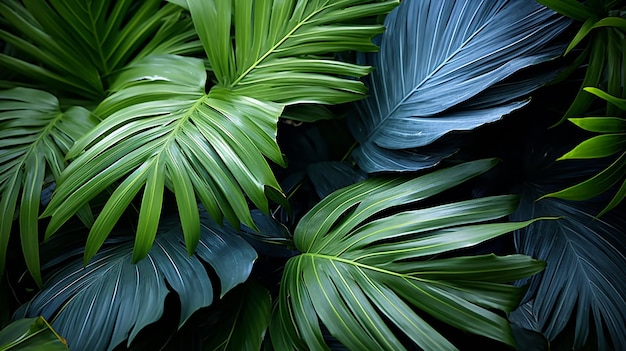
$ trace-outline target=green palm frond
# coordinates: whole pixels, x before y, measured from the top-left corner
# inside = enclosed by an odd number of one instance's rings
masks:
[[[218,82],[205,94],[206,76],[202,60],[171,55],[149,56],[135,62],[119,73],[111,88],[115,93],[104,101],[94,113],[105,120],[73,147],[68,157],[77,157],[63,175],[56,193],[44,214],[52,216],[46,235],[50,236],[79,209],[104,190],[120,181],[90,231],[84,260],[89,260],[97,251],[118,219],[134,197],[143,189],[134,260],[144,257],[152,244],[161,210],[165,186],[175,193],[189,253],[196,248],[199,226],[196,204],[198,198],[213,218],[219,221],[224,217],[236,227],[241,222],[253,228],[247,199],[264,212],[268,211],[267,191],[275,194],[280,188],[266,159],[283,166],[284,162],[276,141],[277,121],[286,105],[300,103],[336,104],[361,98],[366,88],[356,78],[369,73],[369,68],[315,55],[332,55],[335,51],[356,50],[376,50],[370,38],[384,29],[380,24],[360,25],[355,24],[391,10],[397,1],[266,1],[189,1],[191,15]],[[234,17],[234,40],[230,37],[231,17]]]
[[[616,159],[606,168],[594,176],[580,183],[559,191],[547,194],[541,198],[552,197],[570,200],[586,200],[604,193],[617,184],[622,183],[612,199],[598,215],[599,217],[619,205],[626,196],[626,138],[626,119],[617,117],[586,117],[582,118],[570,118],[569,120],[584,130],[601,134],[587,139],[562,156],[557,160],[586,159],[595,159],[619,155]],[[596,88],[588,87],[584,90],[603,99],[622,111],[626,111],[626,99],[621,99]]]
[[[46,92],[24,88],[15,88],[8,90],[0,91],[0,217],[4,220],[0,221],[0,272],[4,271],[6,252],[14,217],[19,213],[19,224],[22,247],[28,268],[38,284],[41,286],[41,277],[39,265],[39,242],[38,223],[41,194],[45,182],[58,181],[66,166],[65,155],[75,141],[96,125],[98,121],[90,112],[80,107],[75,107],[62,111],[57,98]]]
[[[603,86],[611,95],[626,97],[623,72],[626,67],[626,57],[624,51],[624,37],[626,33],[626,20],[623,15],[623,2],[617,1],[546,0],[538,0],[538,2],[564,15],[582,23],[577,33],[572,39],[564,54],[568,54],[575,48],[582,48],[572,65],[572,69],[584,66],[585,74],[577,94],[570,106],[559,123],[569,118],[582,115],[590,108],[595,98],[594,96],[585,92],[585,87],[592,87]],[[615,115],[621,111],[611,104],[606,104],[606,115]]]
[[[369,72],[369,68],[339,61],[327,55],[348,50],[374,51],[378,48],[370,39],[384,30],[384,26],[379,24],[367,24],[367,19],[389,12],[397,5],[399,1],[343,0],[336,1],[324,0],[309,1],[295,0],[286,1],[214,0],[210,1],[190,0],[189,6],[193,20],[219,85],[240,95],[287,104],[304,103],[335,104],[360,99],[365,92],[364,84],[352,78],[363,76]],[[234,32],[234,42],[231,36],[231,25]]]
[[[517,205],[517,196],[496,196],[389,214],[391,208],[412,203],[436,194],[486,171],[494,165],[494,160],[480,160],[437,171],[418,178],[372,178],[335,192],[320,202],[299,223],[294,234],[295,245],[303,253],[287,262],[282,280],[278,306],[270,326],[271,337],[276,349],[329,349],[323,338],[320,322],[342,343],[350,349],[404,350],[407,346],[396,335],[400,333],[425,350],[456,350],[455,346],[424,319],[423,315],[429,315],[459,329],[492,338],[511,345],[515,344],[508,322],[492,310],[513,311],[524,291],[508,284],[519,277],[531,275],[543,269],[543,263],[521,255],[502,256],[485,255],[438,258],[442,254],[473,246],[533,222],[487,223],[513,212]]]
[[[0,54],[0,64],[33,82],[45,83],[45,87],[97,101],[105,95],[110,75],[136,57],[141,57],[151,53],[178,53],[195,52],[200,46],[189,18],[183,15],[183,9],[173,4],[165,4],[160,0],[152,0],[137,2],[130,0],[116,1],[108,0],[89,2],[78,0],[57,1],[37,0],[21,2],[11,0],[0,3],[0,17],[8,23],[9,29],[0,31],[0,38],[17,50],[17,55]]]

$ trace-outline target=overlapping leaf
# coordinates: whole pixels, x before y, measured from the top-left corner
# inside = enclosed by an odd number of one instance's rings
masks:
[[[609,1],[589,2],[576,0],[538,0],[538,2],[566,16],[583,23],[579,27],[579,31],[572,39],[564,54],[571,52],[574,48],[583,46],[581,42],[586,43],[572,64],[572,71],[580,67],[585,71],[579,90],[570,106],[564,114],[561,121],[585,114],[596,98],[584,91],[586,87],[604,86],[610,94],[624,97],[624,80],[623,73],[626,60],[623,43],[623,39],[626,32],[626,21],[620,13],[623,9],[623,4],[619,2]],[[606,115],[616,115],[619,111],[616,106],[609,103],[606,108]]]
[[[333,58],[333,53],[351,50],[374,51],[378,48],[371,42],[371,38],[385,29],[382,25],[370,24],[376,16],[389,12],[398,4],[397,0],[374,1],[370,0],[298,0],[278,1],[228,0],[189,0],[188,4],[195,25],[219,85],[243,95],[263,100],[289,104],[304,103],[334,104],[360,99],[365,92],[363,84],[354,78],[363,76],[369,72],[370,68],[343,62]],[[231,26],[234,33],[234,41],[231,33]]]
[[[587,139],[558,159],[560,160],[577,159],[589,159],[609,157],[615,154],[619,155],[608,167],[592,177],[576,185],[546,195],[543,197],[554,197],[571,200],[586,200],[602,193],[621,182],[621,186],[606,207],[599,213],[598,217],[614,208],[621,203],[626,195],[626,180],[624,176],[626,172],[626,119],[617,117],[587,117],[583,118],[569,118],[570,121],[585,130],[604,134]],[[585,90],[606,100],[622,111],[626,111],[626,99],[620,99],[596,88],[585,88]]]
[[[9,24],[11,31],[0,30],[0,37],[17,50],[18,55],[8,55],[0,53],[0,62],[3,66],[32,80],[44,83],[48,89],[55,89],[97,101],[104,96],[107,86],[108,75],[127,64],[132,58],[144,56],[148,53],[181,53],[198,51],[200,46],[190,21],[182,15],[182,8],[172,4],[162,5],[162,0],[148,0],[140,3],[128,0],[118,1],[107,0],[91,2],[79,0],[56,1],[42,0],[32,0],[22,3],[11,0],[0,3],[0,15]]]
[[[497,196],[390,214],[389,210],[436,194],[486,171],[494,165],[494,160],[480,160],[437,171],[418,178],[372,178],[335,192],[323,200],[302,219],[294,233],[295,245],[304,253],[289,260],[283,275],[278,306],[270,326],[271,338],[276,349],[329,349],[324,341],[320,321],[334,337],[350,349],[374,349],[401,350],[407,347],[396,335],[400,333],[423,349],[452,350],[457,349],[422,317],[427,314],[460,329],[492,338],[510,344],[515,343],[507,321],[490,310],[497,309],[508,311],[515,309],[523,291],[506,283],[542,270],[543,264],[526,256],[516,255],[500,257],[493,255],[465,256],[436,259],[439,254],[472,246],[526,225],[531,222],[483,224],[513,212],[518,202],[515,196]]]
[[[193,253],[197,244],[200,227],[197,204],[198,197],[213,218],[221,222],[223,213],[232,224],[238,226],[240,220],[253,227],[244,191],[256,206],[266,211],[268,206],[264,191],[264,186],[279,187],[264,157],[282,163],[280,151],[275,142],[276,122],[281,110],[281,105],[236,95],[227,89],[214,89],[208,94],[203,93],[206,76],[202,60],[177,56],[147,57],[121,73],[119,82],[120,90],[102,103],[95,113],[107,117],[72,149],[67,157],[79,156],[63,174],[56,192],[43,215],[53,215],[46,232],[49,237],[82,206],[106,189],[120,181],[91,229],[86,248],[85,257],[86,262],[95,254],[123,212],[140,190],[144,188],[136,239],[135,262],[145,255],[152,244],[161,213],[163,196],[166,186],[175,192],[189,254]]]
[[[358,112],[351,122],[352,132],[361,145],[352,153],[361,168],[369,172],[396,170],[414,170],[430,167],[455,151],[453,147],[443,149],[440,144],[436,150],[422,149],[452,130],[470,130],[483,124],[496,121],[505,115],[523,106],[528,102],[519,99],[550,79],[550,74],[520,79],[510,76],[521,69],[557,57],[564,47],[549,44],[568,25],[567,21],[532,0],[512,1],[447,1],[407,0],[384,20],[387,28],[381,39],[381,50],[379,54],[368,54],[366,62],[377,68],[370,78],[370,96],[358,105]]]
[[[561,173],[574,175],[575,169],[570,168],[567,172],[558,167],[544,174],[556,176],[557,179],[535,179],[524,188],[519,210],[512,216],[512,220],[524,220],[535,216],[550,215],[563,216],[560,220],[535,223],[515,234],[518,252],[547,261],[547,267],[543,273],[532,278],[524,307],[517,310],[510,315],[511,320],[527,328],[543,333],[549,340],[553,340],[562,332],[569,329],[574,336],[573,349],[583,349],[588,346],[591,333],[597,335],[597,349],[602,350],[613,349],[618,350],[626,347],[626,339],[623,331],[626,327],[626,312],[623,307],[626,303],[625,283],[626,279],[626,247],[624,237],[626,224],[618,213],[607,213],[601,218],[594,218],[602,203],[568,201],[554,198],[535,200],[547,190],[549,184],[562,184]],[[581,171],[588,172],[586,165]]]
[[[0,350],[28,351],[29,350],[41,350],[58,351],[69,350],[65,340],[57,334],[43,317],[34,317],[21,319],[11,323],[0,331]]]
[[[238,287],[226,296],[220,305],[216,315],[219,318],[210,330],[205,330],[206,341],[203,349],[219,351],[260,350],[270,321],[271,313],[271,298],[268,290],[257,283],[251,282]]]
[[[4,272],[6,252],[14,219],[19,213],[19,224],[22,247],[27,265],[36,282],[41,286],[41,278],[39,264],[39,238],[38,223],[41,193],[45,183],[59,180],[61,172],[66,168],[65,155],[75,142],[97,124],[98,120],[85,109],[76,107],[61,111],[57,98],[47,92],[24,88],[16,88],[8,90],[0,91],[0,219],[0,272]]]
[[[160,214],[164,189],[168,187],[175,193],[189,252],[193,252],[197,241],[198,225],[195,202],[197,197],[216,220],[226,217],[234,226],[243,223],[254,228],[249,212],[248,199],[258,208],[267,213],[268,202],[265,192],[276,193],[281,190],[265,158],[283,165],[282,155],[276,143],[276,124],[285,104],[308,103],[332,104],[359,99],[365,91],[363,84],[354,78],[367,74],[370,68],[342,62],[331,58],[334,51],[353,50],[376,50],[370,38],[384,29],[381,25],[355,24],[391,10],[397,1],[345,1],[188,1],[191,16],[218,82],[205,94],[206,76],[201,60],[170,55],[146,57],[119,73],[111,89],[117,92],[104,101],[94,113],[107,119],[71,150],[69,157],[78,157],[66,172],[45,214],[53,216],[47,231],[48,237],[79,208],[107,188],[120,182],[92,228],[86,248],[86,261],[96,252],[130,201],[143,189],[136,243],[135,261],[143,257],[151,245]]]
[[[70,347],[77,350],[111,350],[127,339],[129,344],[141,329],[160,318],[163,312],[165,298],[172,288],[180,298],[181,310],[179,325],[183,324],[194,311],[213,303],[213,291],[218,285],[221,296],[248,278],[257,254],[249,244],[228,227],[221,227],[207,217],[203,217],[199,245],[195,255],[189,256],[182,242],[181,227],[177,221],[169,220],[163,224],[147,257],[136,264],[132,263],[133,242],[119,243],[102,250],[86,268],[80,259],[64,266],[47,281],[44,289],[17,313],[17,317],[42,315],[49,319],[53,327],[67,340]],[[211,281],[202,260],[210,265],[220,281]]]

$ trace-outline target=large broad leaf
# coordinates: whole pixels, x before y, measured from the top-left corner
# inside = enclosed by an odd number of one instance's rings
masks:
[[[128,0],[117,1],[107,0],[88,2],[80,0],[48,1],[44,0],[33,0],[21,2],[11,0],[0,3],[0,15],[9,25],[10,31],[0,30],[0,38],[18,50],[16,55],[0,54],[0,62],[3,66],[35,81],[44,83],[48,89],[56,89],[91,99],[97,100],[103,97],[107,88],[108,75],[128,63],[131,59],[151,53],[182,53],[198,51],[200,46],[189,18],[182,15],[182,8],[172,4],[163,5],[162,0],[151,0],[139,2]]]
[[[136,264],[132,263],[133,242],[119,243],[102,250],[88,266],[84,267],[80,259],[64,266],[47,281],[43,290],[18,312],[16,316],[31,316],[42,315],[50,320],[53,327],[67,340],[70,347],[77,350],[110,350],[128,338],[129,344],[141,329],[160,318],[163,312],[165,298],[171,288],[180,298],[181,308],[179,326],[183,325],[193,312],[212,303],[214,291],[219,286],[220,297],[249,276],[256,257],[254,249],[233,230],[226,227],[220,227],[207,217],[202,219],[202,227],[199,245],[195,256],[189,256],[182,242],[181,227],[178,221],[170,220],[163,224],[147,257]],[[212,282],[202,262],[208,263],[213,269],[219,281]]]
[[[99,122],[85,108],[75,107],[62,110],[56,97],[46,92],[27,88],[16,88],[8,90],[0,91],[0,219],[0,275],[4,272],[7,247],[14,219],[19,213],[19,224],[22,247],[27,265],[36,282],[41,286],[41,277],[39,263],[39,241],[38,220],[40,212],[40,198],[45,183],[59,179],[66,165],[65,154],[72,146],[74,142],[85,134]]]
[[[532,0],[508,1],[451,1],[407,0],[385,19],[387,30],[382,36],[380,54],[368,54],[366,62],[376,68],[369,81],[371,95],[358,106],[358,112],[351,122],[352,132],[360,144],[353,154],[360,167],[369,172],[415,170],[430,167],[454,152],[454,148],[439,146],[433,150],[423,148],[451,131],[473,129],[483,124],[496,121],[505,115],[525,105],[528,101],[519,99],[550,79],[550,75],[510,77],[523,68],[557,57],[564,47],[549,44],[568,25],[568,21]]]
[[[501,257],[493,255],[438,257],[443,254],[474,245],[527,225],[532,221],[512,223],[482,223],[500,218],[514,211],[517,204],[516,196],[498,196],[447,204],[428,208],[391,213],[392,208],[409,204],[439,193],[488,170],[494,165],[494,160],[480,160],[437,171],[418,178],[372,178],[335,192],[323,200],[302,219],[294,233],[295,245],[304,253],[289,260],[285,268],[280,293],[279,304],[270,327],[272,341],[278,350],[305,349],[323,350],[328,348],[324,341],[320,321],[334,337],[350,349],[403,350],[408,346],[399,340],[398,333],[426,350],[455,350],[455,346],[424,319],[426,314],[462,330],[492,338],[511,345],[515,344],[508,321],[491,310],[512,311],[524,291],[507,283],[540,271],[544,264],[527,256],[515,255]]]
[[[516,244],[519,252],[547,261],[546,271],[530,279],[530,288],[525,299],[530,301],[511,314],[509,319],[527,328],[544,333],[549,340],[553,340],[568,329],[573,320],[574,349],[587,349],[590,333],[597,335],[597,346],[599,350],[626,349],[626,309],[626,285],[626,242],[624,235],[626,224],[618,213],[607,213],[600,219],[594,217],[603,204],[599,203],[567,201],[553,198],[537,199],[551,188],[547,184],[562,184],[549,178],[534,180],[525,185],[519,210],[511,217],[515,220],[524,220],[535,216],[550,215],[563,216],[559,220],[534,223],[527,228],[516,233]],[[557,176],[564,171],[560,168],[554,168],[550,173]],[[570,175],[576,170],[569,169]]]
[[[540,132],[526,129],[524,140],[517,141],[517,145],[525,145],[522,159],[502,163],[519,167],[514,170],[524,178],[519,209],[511,218],[517,221],[548,214],[562,217],[556,221],[538,222],[516,233],[515,238],[517,251],[546,261],[547,267],[543,273],[519,283],[531,284],[522,306],[510,315],[510,319],[524,327],[543,333],[556,348],[561,344],[565,344],[569,350],[619,350],[625,348],[626,312],[623,307],[626,303],[626,243],[624,236],[626,225],[623,215],[623,207],[607,213],[602,218],[593,218],[605,204],[606,198],[600,197],[583,201],[571,201],[554,198],[539,198],[595,174],[611,161],[606,159],[553,161],[587,135],[583,134],[576,138],[578,130],[567,124],[547,130],[541,125],[542,116],[532,126],[541,126]]]
[[[218,222],[225,216],[235,227],[241,222],[253,228],[247,200],[263,211],[268,212],[267,194],[279,194],[280,188],[265,158],[283,165],[282,155],[276,142],[276,124],[285,104],[310,103],[332,104],[360,99],[366,88],[355,78],[368,74],[369,68],[319,56],[345,50],[376,50],[370,38],[384,29],[382,25],[355,24],[391,10],[397,1],[272,2],[238,1],[188,1],[192,17],[218,82],[205,94],[206,74],[201,60],[170,55],[143,58],[118,74],[112,88],[116,93],[104,101],[95,112],[106,120],[70,150],[68,157],[78,157],[64,175],[44,215],[53,215],[46,235],[51,235],[82,206],[110,186],[120,181],[107,204],[93,226],[87,243],[85,261],[89,260],[98,249],[121,214],[143,187],[134,261],[140,260],[151,246],[161,210],[163,193],[166,186],[175,193],[189,252],[193,252],[197,242],[199,223],[196,208],[196,196]]]

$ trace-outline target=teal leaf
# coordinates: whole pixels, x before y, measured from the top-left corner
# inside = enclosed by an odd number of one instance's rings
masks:
[[[360,167],[368,172],[417,170],[431,167],[452,153],[454,149],[444,152],[439,147],[435,153],[420,148],[432,143],[451,131],[471,130],[481,125],[499,120],[503,116],[524,106],[528,101],[522,98],[550,79],[550,74],[522,79],[510,76],[522,69],[558,57],[564,48],[549,43],[569,25],[568,21],[532,0],[516,1],[404,1],[386,20],[387,31],[382,36],[380,53],[367,54],[366,62],[376,68],[369,80],[370,96],[357,105],[358,109],[349,126],[360,145],[352,154]]]
[[[169,218],[160,226],[152,248],[145,259],[133,264],[133,241],[119,242],[100,251],[87,266],[83,266],[82,260],[77,259],[57,270],[45,284],[44,289],[27,304],[21,307],[17,314],[25,316],[44,315],[50,320],[53,327],[68,340],[69,347],[80,350],[111,350],[127,339],[129,345],[141,329],[159,319],[163,312],[165,297],[172,291],[179,295],[181,306],[179,328],[197,310],[212,304],[214,291],[219,286],[218,292],[221,297],[248,278],[257,255],[253,248],[231,228],[219,226],[207,217],[203,216],[199,244],[195,255],[189,257],[183,241],[181,224]],[[202,262],[210,264],[218,279],[212,282]]]
[[[551,342],[563,333],[574,335],[573,348],[577,350],[594,343],[599,350],[614,349],[618,350],[626,347],[626,338],[623,331],[626,327],[626,311],[622,308],[626,303],[626,291],[623,287],[626,280],[626,247],[624,237],[626,225],[620,212],[606,213],[601,219],[595,216],[603,204],[600,199],[576,202],[553,198],[536,199],[553,188],[568,181],[575,175],[593,172],[599,167],[583,163],[576,166],[564,164],[547,168],[535,163],[530,165],[532,170],[543,175],[529,180],[523,188],[519,209],[511,216],[511,220],[525,220],[536,216],[553,215],[562,217],[555,221],[539,221],[515,233],[515,241],[518,252],[547,262],[546,270],[541,274],[520,282],[530,287],[524,299],[525,303],[517,310],[510,314],[510,319],[521,326],[544,334]],[[599,336],[596,341],[589,340],[592,333]]]

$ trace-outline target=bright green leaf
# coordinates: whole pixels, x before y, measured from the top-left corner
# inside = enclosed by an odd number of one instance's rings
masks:
[[[626,132],[626,120],[621,118],[613,117],[585,117],[583,118],[571,118],[568,120],[581,128],[588,131],[600,133],[617,133]]]
[[[320,322],[343,344],[350,349],[370,349],[400,350],[408,347],[396,337],[399,332],[423,349],[456,350],[455,346],[424,320],[423,315],[429,315],[462,330],[495,339],[511,345],[515,344],[508,322],[491,310],[512,311],[524,292],[519,288],[506,284],[541,271],[545,264],[525,256],[518,255],[499,257],[492,255],[465,257],[438,258],[437,255],[473,246],[528,225],[534,221],[506,223],[487,223],[512,213],[517,206],[517,196],[488,197],[415,210],[393,210],[395,206],[411,204],[440,192],[487,170],[494,165],[493,160],[480,160],[445,169],[413,179],[393,178],[372,178],[337,191],[322,200],[299,222],[294,234],[295,244],[302,254],[289,260],[283,275],[278,305],[270,330],[272,340],[276,349],[327,349],[320,328]]]
[[[572,159],[586,159],[607,157],[626,149],[626,134],[606,134],[591,138],[582,142],[573,149],[558,159],[559,160]]]
[[[37,90],[24,88],[15,88],[8,90],[0,91],[0,209],[3,219],[0,228],[0,252],[5,253],[17,208],[19,207],[19,222],[22,247],[28,268],[37,283],[41,286],[41,277],[39,271],[39,239],[38,220],[40,212],[40,198],[46,176],[51,175],[58,183],[62,170],[66,167],[65,154],[75,141],[99,122],[84,108],[74,107],[61,111],[57,98],[49,93]],[[1,254],[0,267],[4,272],[4,262],[6,255]]]

